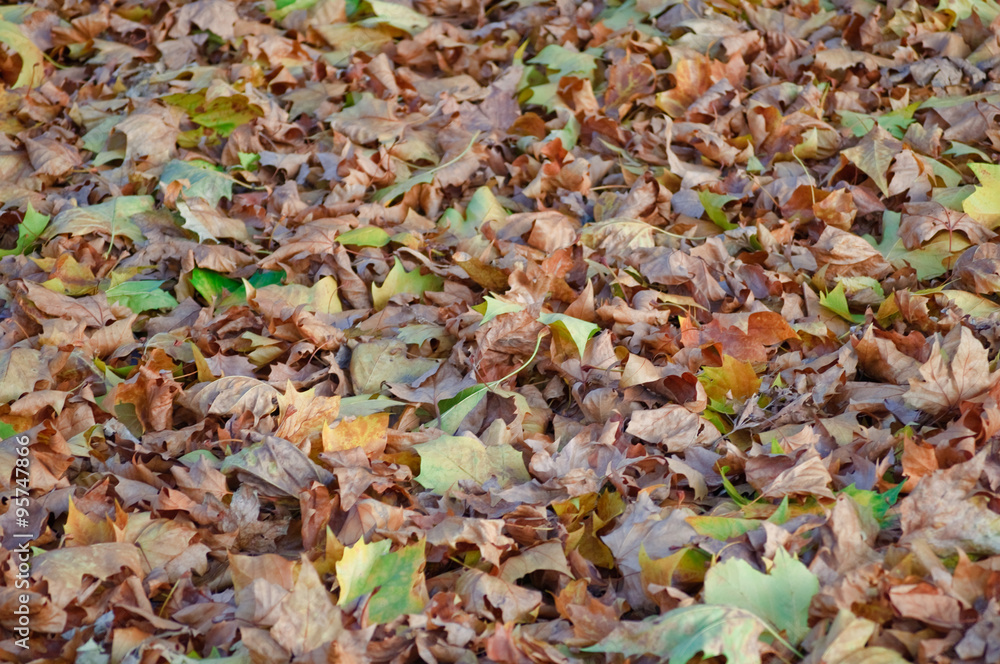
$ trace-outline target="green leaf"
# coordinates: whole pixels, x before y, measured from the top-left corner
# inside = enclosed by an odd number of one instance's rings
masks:
[[[598,325],[563,314],[556,313],[540,314],[538,320],[542,323],[548,325],[555,334],[562,336],[572,342],[578,350],[579,358],[583,358],[588,340],[599,332],[600,328]]]
[[[883,195],[888,196],[888,184],[887,175],[893,159],[898,151],[897,140],[881,127],[877,126],[866,134],[864,138],[858,145],[843,151],[842,155],[872,179]]]
[[[721,476],[723,487],[729,497],[738,505],[747,505],[750,501],[740,494],[726,475],[729,469],[729,466],[723,466],[719,471]]]
[[[467,415],[481,402],[486,398],[488,390],[487,386],[483,384],[477,384],[461,391],[454,397],[440,401],[438,405],[440,416],[434,426],[450,435],[455,433]]]
[[[337,241],[344,245],[372,247],[382,247],[389,243],[391,239],[387,232],[382,228],[375,226],[364,226],[341,234],[337,236]]]
[[[283,20],[290,14],[295,11],[310,9],[317,4],[318,0],[276,0],[275,9],[267,12],[267,15],[274,20],[279,22]]]
[[[210,303],[216,298],[221,296],[225,293],[235,293],[239,289],[244,289],[245,298],[245,290],[242,282],[232,279],[213,271],[195,267],[191,272],[190,279],[191,286]]]
[[[135,313],[140,313],[147,310],[166,309],[171,309],[179,305],[177,300],[169,293],[159,288],[165,282],[161,280],[146,280],[144,281],[128,281],[107,289],[106,294],[110,302],[126,306]]]
[[[394,407],[407,406],[405,402],[390,399],[381,395],[361,394],[353,396],[341,398],[339,416],[343,418],[352,417],[358,418],[384,412],[389,409]]]
[[[421,275],[419,267],[407,272],[400,260],[396,259],[393,267],[383,282],[381,286],[372,285],[372,298],[376,310],[382,310],[386,305],[391,297],[403,293],[421,296],[428,291],[440,291],[443,287],[443,278],[433,274]]]
[[[706,575],[704,589],[704,599],[707,604],[716,604],[739,608],[753,613],[779,632],[784,632],[793,644],[799,643],[809,631],[808,622],[808,613],[810,602],[819,589],[819,581],[807,568],[784,549],[779,547],[769,574],[758,572],[743,559],[731,558],[711,568]]]
[[[857,489],[854,484],[845,488],[840,492],[848,495],[882,527],[890,525],[891,519],[887,518],[888,511],[896,502],[903,486],[902,481],[898,485],[882,494],[874,491]]]
[[[426,604],[426,589],[422,569],[425,563],[424,552],[425,545],[422,541],[390,553],[391,540],[385,539],[367,545],[362,537],[354,546],[345,549],[341,560],[336,563],[336,574],[340,587],[339,606],[344,606],[365,595],[374,593],[367,604],[369,622],[379,624],[389,622],[402,615],[419,613]]]
[[[469,480],[481,485],[495,476],[503,487],[530,480],[521,453],[510,445],[486,446],[475,437],[445,435],[431,441],[412,447],[421,456],[421,472],[415,479],[427,489],[441,496],[460,480]]]
[[[373,27],[384,24],[414,35],[429,27],[430,21],[426,16],[404,5],[382,0],[365,0],[364,4],[368,5],[375,16],[363,20],[357,23],[364,27]]]
[[[851,313],[845,294],[845,287],[843,283],[838,283],[836,287],[827,293],[821,293],[819,297],[820,304],[842,318],[853,324],[858,324],[864,322],[865,316],[861,314],[855,314]]]
[[[760,664],[759,638],[766,627],[755,615],[743,609],[724,606],[696,605],[677,609],[666,614],[641,621],[622,621],[611,634],[595,645],[581,649],[587,652],[610,653],[627,656],[652,655],[673,664],[685,664],[702,652],[704,659],[725,655],[727,664]]]
[[[888,112],[876,117],[866,114],[843,110],[837,112],[840,117],[841,125],[850,130],[858,138],[866,136],[877,124],[898,139],[902,139],[908,126],[914,122],[913,115],[920,106],[918,102],[903,108]]]
[[[458,238],[469,238],[477,235],[483,223],[489,221],[498,221],[502,222],[507,218],[508,214],[489,188],[484,186],[475,191],[466,208],[464,218],[456,224],[453,220],[449,226],[449,230]]]
[[[0,421],[0,440],[4,440],[16,435],[18,433],[16,429],[8,423]]]
[[[966,198],[963,205],[963,211],[990,228],[994,228],[1000,224],[1000,165],[996,165],[980,163],[970,163],[969,167],[980,181],[973,194]]]
[[[738,225],[731,223],[722,208],[728,203],[739,199],[730,195],[718,194],[708,191],[699,191],[698,196],[710,220],[724,230],[731,230],[739,227]]]
[[[838,110],[837,113],[840,119],[840,125],[851,131],[854,136],[858,138],[862,138],[867,134],[876,126],[876,122],[875,118],[868,114],[845,110]]]
[[[592,77],[597,67],[597,53],[588,51],[578,52],[556,44],[549,44],[534,57],[528,60],[528,64],[538,64],[543,65],[548,69],[561,75],[578,74],[588,78]]]
[[[991,160],[990,156],[981,150],[969,145],[955,141],[951,141],[950,146],[943,154],[946,156],[958,157],[971,155],[987,161]]]
[[[187,161],[173,160],[167,163],[160,178],[159,186],[161,190],[171,183],[177,181],[188,181],[182,188],[181,193],[186,198],[203,198],[213,206],[217,205],[222,198],[232,200],[232,189],[234,180],[227,175],[219,171],[205,161]]]
[[[264,115],[264,110],[251,103],[245,95],[237,94],[225,97],[218,97],[207,103],[205,90],[197,92],[181,93],[166,96],[162,98],[164,102],[187,111],[192,121],[201,126],[215,131],[223,137],[227,137],[238,127]]]
[[[40,48],[29,38],[22,31],[20,26],[7,20],[0,20],[0,40],[9,50],[17,53],[21,60],[22,65],[17,78],[11,87],[15,89],[26,86],[33,88],[41,84],[45,78],[44,61],[44,55]]]
[[[23,254],[37,241],[44,231],[50,220],[49,216],[38,213],[29,201],[24,217],[18,225],[18,241],[13,249],[0,250],[0,256],[15,255]]]
[[[484,315],[479,325],[484,325],[494,318],[502,314],[511,313],[523,310],[524,306],[520,304],[499,299],[489,296],[484,296],[484,303],[470,307],[475,311]]]
[[[244,170],[253,172],[259,169],[260,155],[255,153],[238,152],[238,158],[240,163],[240,167]]]

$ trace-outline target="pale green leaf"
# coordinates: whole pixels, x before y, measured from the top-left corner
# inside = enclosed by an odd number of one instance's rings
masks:
[[[489,296],[484,296],[484,303],[470,307],[483,315],[480,325],[484,325],[494,318],[502,314],[511,313],[523,310],[524,306],[518,303],[506,301]]]
[[[973,318],[987,318],[994,314],[1000,313],[1000,306],[993,301],[976,294],[967,291],[955,290],[944,290],[940,293],[949,298],[964,314]]]
[[[759,572],[742,559],[731,558],[709,570],[705,577],[704,598],[706,603],[736,607],[753,613],[779,632],[784,632],[793,644],[799,643],[809,631],[808,620],[809,606],[813,597],[819,590],[819,581],[807,567],[779,546],[769,574]]]
[[[415,480],[435,494],[442,495],[460,480],[468,480],[481,485],[492,477],[496,477],[501,486],[509,486],[517,482],[527,482],[530,478],[524,465],[520,451],[508,445],[486,446],[477,439],[469,436],[458,436],[445,435],[412,448],[421,456],[421,471]]]
[[[408,273],[400,260],[396,259],[393,267],[381,285],[372,284],[372,299],[376,310],[382,310],[392,297],[399,294],[409,294],[419,296],[428,291],[440,291],[443,287],[443,278],[433,274],[421,275],[419,266]]]
[[[990,228],[994,228],[1000,225],[1000,165],[996,165],[980,163],[973,163],[968,165],[980,182],[973,194],[966,198],[963,205],[964,211],[978,221]]]
[[[206,200],[210,205],[215,206],[223,198],[231,200],[234,180],[226,174],[219,171],[205,161],[188,161],[172,160],[165,165],[159,184],[161,190],[171,183],[180,181],[182,185],[181,194],[184,198],[201,198]]]
[[[991,160],[990,156],[981,150],[969,145],[955,141],[951,141],[948,149],[942,153],[946,156],[958,157],[971,155],[987,161]]]
[[[44,61],[44,55],[40,48],[23,33],[20,26],[7,20],[0,20],[0,40],[9,50],[17,53],[22,62],[21,68],[17,78],[11,87],[15,89],[26,86],[33,88],[41,84],[45,78]]]
[[[364,226],[341,234],[337,236],[337,242],[346,245],[372,247],[380,247],[384,246],[390,242],[390,237],[384,229],[376,226]]]
[[[365,0],[365,4],[369,6],[374,16],[358,22],[362,27],[374,27],[380,25],[388,25],[413,35],[425,29],[431,24],[427,17],[405,5],[381,0]]]
[[[124,305],[137,314],[148,310],[171,309],[179,305],[177,300],[169,293],[159,288],[165,281],[161,280],[147,280],[143,281],[128,281],[108,288],[106,292],[109,302]]]
[[[695,605],[672,610],[667,614],[640,621],[622,621],[612,633],[595,645],[582,649],[587,652],[612,653],[625,656],[651,655],[667,661],[671,664],[686,664],[700,653],[706,658],[725,655],[727,664],[761,664],[759,638],[766,627],[758,618],[748,611],[738,608],[726,606]]]
[[[563,314],[555,313],[546,313],[539,316],[538,321],[551,327],[554,333],[562,336],[573,343],[577,349],[581,359],[583,358],[588,340],[599,332],[600,328],[598,325]]]
[[[384,382],[413,384],[423,376],[436,370],[439,366],[439,361],[421,357],[408,357],[406,343],[393,339],[380,339],[367,343],[359,344],[352,353],[350,365],[350,372],[355,392],[369,394],[378,392]]]
[[[448,434],[454,434],[458,429],[464,419],[487,395],[487,386],[483,384],[477,384],[461,391],[453,397],[442,401],[438,403],[438,408],[441,414],[434,425]]]

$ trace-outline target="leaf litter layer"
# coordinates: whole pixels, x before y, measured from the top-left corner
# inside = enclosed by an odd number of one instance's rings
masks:
[[[1,245],[0,416],[2,483],[0,620],[4,661],[155,662],[691,662],[995,662],[1000,659],[999,328],[1000,146],[1000,6],[994,0],[753,2],[635,0],[619,3],[518,0],[297,0],[97,3],[46,1],[0,8]],[[15,549],[31,538],[30,571]],[[31,636],[16,632],[27,606]]]

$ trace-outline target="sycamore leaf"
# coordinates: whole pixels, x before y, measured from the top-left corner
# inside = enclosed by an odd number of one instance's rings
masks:
[[[977,177],[980,183],[972,194],[965,199],[963,205],[964,212],[991,229],[1000,225],[1000,165],[973,163],[968,166]]]
[[[728,203],[739,199],[735,196],[723,194],[718,194],[708,191],[698,191],[698,197],[709,219],[724,230],[733,230],[739,226],[730,222],[728,217],[722,209]]]
[[[487,386],[483,384],[478,384],[464,389],[453,397],[441,401],[438,405],[441,414],[437,421],[436,427],[448,434],[455,434],[465,417],[480,403],[487,397]]]
[[[362,27],[373,27],[381,25],[388,25],[413,35],[417,34],[428,27],[430,23],[427,17],[405,5],[383,0],[364,0],[364,4],[370,8],[374,16],[358,22]]]
[[[40,48],[30,39],[25,35],[20,26],[7,20],[0,19],[0,42],[20,57],[21,61],[21,69],[16,79],[11,87],[15,89],[26,86],[30,88],[36,87],[42,83],[45,77],[44,54]]]
[[[136,215],[154,211],[155,202],[152,196],[119,196],[100,204],[83,207],[69,207],[58,213],[42,235],[43,239],[48,239],[60,234],[70,234],[76,236],[98,233],[114,237],[120,236],[128,238],[134,243],[140,243],[144,238],[139,228],[132,220]]]
[[[276,621],[271,630],[272,637],[289,651],[296,655],[307,653],[330,643],[338,638],[344,630],[342,623],[342,614],[333,603],[327,590],[315,567],[306,555],[302,554],[294,587],[283,599],[275,610]],[[215,659],[207,659],[200,662],[215,662]]]
[[[421,471],[415,480],[429,490],[441,496],[460,480],[468,480],[481,485],[492,477],[496,477],[501,486],[508,486],[516,482],[524,482],[530,479],[519,451],[508,445],[487,446],[474,437],[445,435],[428,442],[413,447],[421,459]]]
[[[442,278],[433,274],[421,275],[419,266],[411,271],[407,271],[400,260],[396,259],[393,267],[381,285],[372,284],[372,299],[376,310],[383,310],[390,298],[398,294],[409,294],[420,296],[427,291],[441,291],[444,283]]]
[[[440,364],[437,360],[426,358],[408,356],[406,344],[394,339],[380,339],[372,342],[359,344],[352,353],[350,364],[350,374],[356,393],[371,394],[379,391],[384,382],[414,384],[422,377],[437,370]]]
[[[198,160],[194,161],[172,160],[166,164],[160,178],[159,186],[162,191],[169,183],[177,182],[181,183],[181,193],[185,199],[192,198],[201,198],[207,201],[211,206],[216,206],[222,198],[232,199],[233,179],[206,162]]]
[[[538,321],[551,327],[554,333],[572,342],[578,351],[579,357],[583,358],[588,340],[599,332],[600,328],[598,325],[563,314],[555,313],[546,313],[539,316]]]
[[[484,296],[482,304],[476,305],[471,308],[484,316],[479,325],[484,325],[494,318],[503,314],[516,312],[525,309],[522,304],[499,299],[489,296]]]
[[[218,242],[222,239],[233,239],[241,241],[249,241],[250,237],[246,225],[243,221],[222,214],[215,206],[200,198],[194,198],[188,201],[177,203],[177,210],[184,221],[183,227],[197,235],[200,243],[209,240]]]
[[[374,592],[367,604],[368,622],[380,624],[391,621],[401,615],[419,613],[427,602],[427,594],[423,573],[425,545],[422,541],[390,553],[391,541],[387,539],[368,544],[362,538],[353,546],[345,549],[341,560],[336,563],[336,573],[340,588],[339,606],[343,607],[363,596]]]
[[[963,326],[957,326],[947,337],[943,346],[939,338],[933,341],[929,359],[920,368],[920,379],[911,378],[909,390],[903,398],[907,406],[935,415],[939,415],[959,406],[970,398],[977,396],[987,390],[991,382],[988,352],[972,331]]]
[[[169,293],[159,288],[166,281],[160,280],[147,280],[143,281],[128,281],[109,288],[105,292],[110,302],[124,305],[137,314],[147,310],[164,309],[171,309],[179,304],[177,300]]]
[[[701,381],[709,398],[722,402],[727,401],[730,396],[742,402],[756,394],[761,384],[761,380],[750,362],[741,362],[728,355],[723,355],[723,362],[721,367],[706,367],[703,371]]]
[[[42,366],[39,351],[34,349],[17,347],[0,350],[0,403],[6,404],[33,390],[36,382],[46,378],[41,371]]]
[[[742,559],[731,558],[709,570],[705,579],[704,595],[706,603],[736,607],[753,613],[779,632],[784,632],[791,643],[798,644],[809,631],[808,620],[809,605],[813,597],[819,590],[819,581],[806,566],[794,558],[783,548],[779,547],[769,574],[760,573]]]
[[[892,161],[899,149],[899,141],[879,125],[870,130],[858,145],[843,151],[842,155],[864,173],[869,176],[884,195],[889,197],[887,174]]]
[[[615,631],[595,645],[582,649],[587,652],[612,653],[627,656],[651,655],[666,660],[671,664],[685,664],[701,653],[706,659],[721,655],[726,657],[727,664],[761,664],[759,638],[766,626],[751,612],[738,608],[725,606],[697,605],[675,609],[667,614],[640,621],[622,621]]]
[[[384,246],[390,242],[390,235],[383,229],[376,226],[365,226],[341,234],[337,236],[337,242],[346,245],[372,247],[380,247]]]
[[[17,255],[25,253],[39,238],[45,230],[51,218],[47,215],[43,215],[35,211],[30,201],[22,221],[18,225],[18,239],[14,248],[10,249],[0,249],[0,257],[10,255]]]
[[[864,315],[851,313],[846,297],[844,284],[840,281],[835,288],[827,293],[821,293],[819,297],[820,304],[842,318],[853,324],[863,323],[865,319]]]

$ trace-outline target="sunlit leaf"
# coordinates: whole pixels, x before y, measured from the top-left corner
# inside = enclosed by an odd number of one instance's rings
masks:
[[[340,561],[336,563],[336,574],[340,587],[339,606],[344,607],[360,597],[371,594],[366,608],[369,621],[375,624],[389,622],[401,615],[419,613],[427,602],[427,597],[422,570],[424,563],[424,545],[422,541],[390,553],[391,543],[387,538],[367,545],[362,538],[354,546],[346,548]]]
[[[557,334],[564,337],[575,346],[581,359],[583,358],[588,340],[600,331],[600,327],[596,324],[581,320],[565,314],[553,313],[544,313],[539,316],[539,321],[549,326]]]
[[[381,285],[372,284],[372,300],[377,311],[383,309],[392,297],[399,294],[407,294],[420,296],[427,291],[438,291],[442,289],[444,283],[442,278],[433,274],[422,275],[419,267],[407,272],[400,260],[396,259],[393,267]]]

